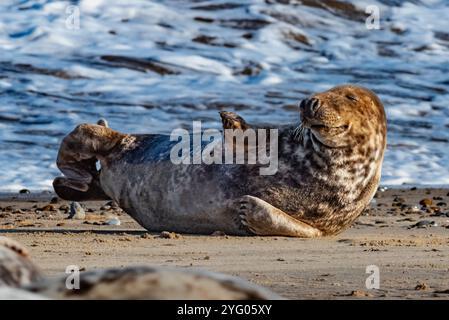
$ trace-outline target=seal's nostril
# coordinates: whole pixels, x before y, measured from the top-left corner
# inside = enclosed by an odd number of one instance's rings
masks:
[[[311,99],[310,100],[310,111],[313,113],[317,111],[320,106],[320,101],[318,99],[314,98],[313,98]]]

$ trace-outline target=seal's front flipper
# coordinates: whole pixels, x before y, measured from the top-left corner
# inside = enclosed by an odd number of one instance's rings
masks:
[[[224,111],[220,112],[221,120],[222,118],[223,129],[240,129],[244,131],[249,128],[250,128],[250,124],[249,126],[244,119],[235,113],[231,112]]]
[[[252,232],[257,235],[276,236],[286,236],[310,238],[321,236],[322,232],[306,223],[292,217],[281,210],[256,197],[246,195],[239,199],[238,204],[238,208],[242,224],[248,228]]]

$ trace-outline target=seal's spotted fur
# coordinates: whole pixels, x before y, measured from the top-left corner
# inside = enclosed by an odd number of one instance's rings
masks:
[[[67,199],[101,199],[112,198],[144,227],[153,231],[167,230],[192,233],[211,233],[219,229],[229,234],[246,235],[254,234],[311,237],[334,234],[341,231],[352,223],[367,205],[373,196],[379,183],[386,140],[386,119],[382,104],[372,91],[357,86],[345,85],[312,96],[300,103],[301,121],[299,125],[279,127],[279,167],[277,173],[271,176],[259,176],[259,165],[175,165],[170,162],[170,151],[175,142],[170,142],[168,136],[156,135],[126,135],[100,125],[81,125],[65,138],[60,148],[57,165],[67,176],[55,179],[54,188],[60,196]],[[224,129],[235,128],[246,130],[251,127],[241,117],[229,112],[221,112]],[[93,168],[98,159],[101,163],[101,172]]]

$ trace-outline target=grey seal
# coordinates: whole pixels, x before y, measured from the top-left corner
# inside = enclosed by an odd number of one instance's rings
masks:
[[[100,124],[82,124],[62,140],[56,164],[65,176],[56,178],[53,184],[56,193],[64,199],[75,200],[112,199],[141,225],[151,231],[167,230],[185,233],[208,234],[219,231],[232,235],[250,235],[316,237],[336,234],[348,227],[361,213],[373,197],[379,184],[386,141],[386,117],[382,103],[372,91],[355,85],[343,85],[310,96],[299,104],[300,121],[292,125],[280,125],[275,127],[278,131],[278,171],[272,175],[259,175],[259,164],[200,164],[196,165],[175,164],[170,161],[170,151],[174,144],[167,135],[149,134],[142,135],[122,133],[108,128],[104,122]],[[241,117],[231,112],[221,112],[223,128],[245,130],[254,128]],[[98,170],[96,164],[97,160],[102,167]]]

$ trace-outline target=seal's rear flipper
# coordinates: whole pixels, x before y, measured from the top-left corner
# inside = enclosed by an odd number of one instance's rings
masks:
[[[92,181],[88,188],[89,189],[85,192],[75,189],[70,186],[73,182],[69,182],[67,178],[63,177],[56,177],[53,182],[53,187],[57,195],[61,198],[65,200],[76,201],[101,200],[110,200],[110,197],[106,195],[100,185],[98,180]]]
[[[76,201],[91,200],[108,200],[109,198],[103,191],[99,178],[100,172],[95,165],[100,161],[102,167],[107,166],[107,162],[111,160],[111,155],[114,155],[113,149],[120,144],[127,135],[115,131],[107,127],[107,123],[104,119],[99,121],[100,124],[82,124],[78,126],[69,134],[64,138],[61,144],[56,162],[58,167],[65,177],[59,177],[54,180],[53,185],[56,192],[63,199]]]
[[[257,235],[274,236],[286,236],[308,238],[318,237],[322,235],[322,232],[318,229],[300,220],[295,218],[257,197],[246,195],[239,199],[237,202],[238,209],[242,225],[249,229],[253,233]]]

